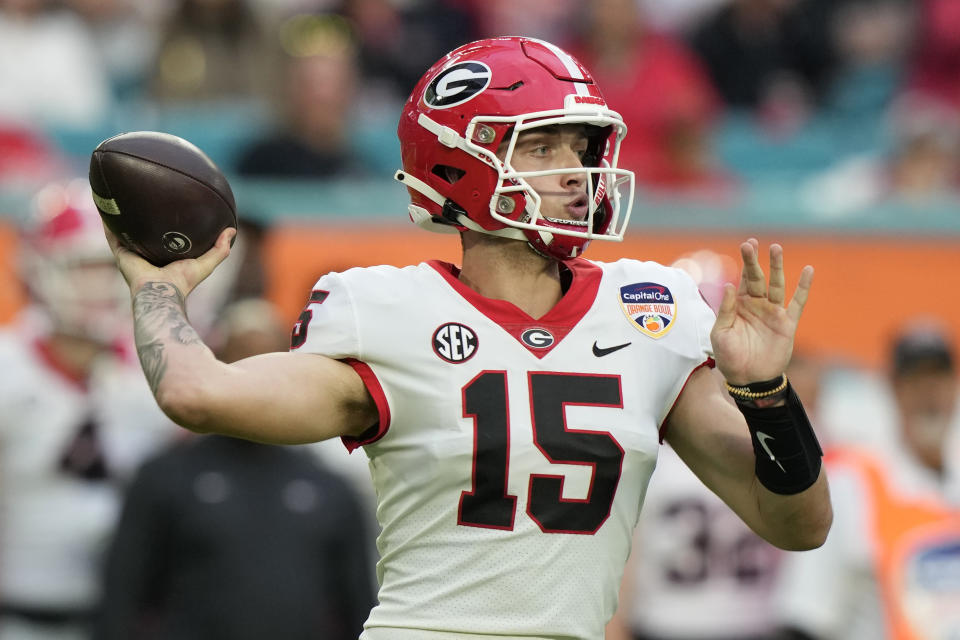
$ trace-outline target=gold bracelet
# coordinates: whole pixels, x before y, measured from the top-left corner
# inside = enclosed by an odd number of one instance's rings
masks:
[[[725,385],[728,392],[735,397],[753,400],[765,398],[776,395],[783,392],[787,388],[788,380],[786,374],[780,374],[781,381],[776,387],[766,391],[752,391],[751,386],[762,383],[753,383],[753,385],[736,386],[732,385],[725,381]]]

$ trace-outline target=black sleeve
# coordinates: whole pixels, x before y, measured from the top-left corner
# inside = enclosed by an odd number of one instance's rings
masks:
[[[95,622],[92,640],[126,640],[142,637],[141,626],[150,609],[157,604],[164,582],[163,572],[166,565],[167,527],[170,520],[168,504],[164,497],[165,482],[170,482],[169,474],[161,465],[150,463],[141,468],[126,491],[122,512],[107,554],[102,573],[103,593]]]

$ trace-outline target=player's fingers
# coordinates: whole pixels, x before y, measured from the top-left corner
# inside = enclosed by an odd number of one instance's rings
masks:
[[[737,291],[738,295],[747,295],[747,270],[742,267],[741,272],[739,285]],[[756,249],[758,245],[758,241],[753,238],[749,238],[745,243],[751,244]],[[743,246],[741,244],[741,254],[743,250]]]
[[[123,270],[124,265],[128,265],[134,263],[146,262],[140,255],[121,244],[118,237],[104,224],[103,227],[107,241],[119,267]]]
[[[237,228],[229,227],[222,231],[212,249],[219,258],[218,263],[224,259],[229,255],[234,239],[237,233]]]
[[[735,311],[737,295],[737,291],[732,283],[724,283],[724,289],[723,296],[717,312],[717,317],[715,323],[715,327],[721,329],[725,329],[732,326],[736,317]]]
[[[235,228],[229,227],[222,231],[213,247],[197,258],[204,273],[212,272],[230,253],[231,243],[237,232]]]
[[[228,249],[232,244],[233,240],[237,234],[237,229],[233,227],[226,227],[221,233],[217,240],[216,245],[225,245]]]
[[[812,266],[808,265],[803,268],[798,285],[790,302],[787,308],[787,314],[794,322],[798,322],[807,301],[813,280],[814,270]]]
[[[758,260],[757,249],[757,241],[752,238],[740,245],[741,256],[743,264],[742,280],[742,286],[745,293],[753,297],[765,297],[767,288],[764,274]]]
[[[771,244],[770,249],[770,271],[768,293],[768,299],[772,302],[778,305],[782,305],[785,299],[785,278],[783,266],[783,251],[781,245],[777,244]]]

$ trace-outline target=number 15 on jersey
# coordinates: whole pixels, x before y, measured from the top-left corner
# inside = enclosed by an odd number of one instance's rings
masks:
[[[546,533],[595,534],[609,516],[621,474],[624,450],[610,432],[578,430],[567,427],[565,408],[570,405],[623,408],[620,376],[611,375],[541,372],[528,372],[528,398],[508,399],[506,371],[482,371],[462,388],[464,418],[472,418],[474,427],[472,490],[461,492],[458,525],[511,530],[514,526],[517,497],[508,493],[510,441],[509,407],[511,402],[529,401],[534,444],[550,463],[591,467],[589,490],[585,499],[569,499],[562,497],[564,476],[559,474],[531,474],[528,481],[527,514]]]

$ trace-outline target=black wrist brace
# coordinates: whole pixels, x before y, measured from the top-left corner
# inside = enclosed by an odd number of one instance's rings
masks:
[[[756,460],[755,473],[761,484],[772,492],[783,495],[800,493],[815,483],[819,475],[823,452],[801,403],[792,387],[788,383],[785,405],[774,407],[758,408],[750,403],[737,401],[738,408],[745,417],[750,432]]]

